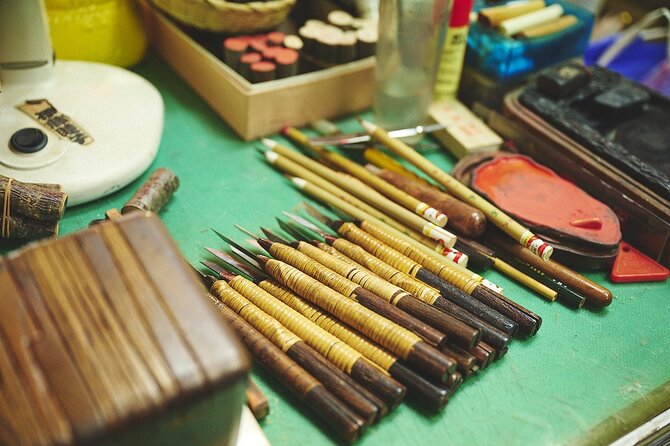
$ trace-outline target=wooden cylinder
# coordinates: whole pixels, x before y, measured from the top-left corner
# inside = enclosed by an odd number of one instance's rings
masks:
[[[158,168],[151,175],[133,195],[123,207],[121,212],[126,213],[133,210],[148,211],[158,213],[171,198],[173,194],[179,187],[179,179],[173,171],[167,168]]]
[[[342,10],[334,10],[329,12],[327,16],[327,21],[332,25],[346,30],[352,26],[353,16],[347,12]]]
[[[578,22],[577,16],[571,15],[563,15],[563,16],[553,21],[532,27],[524,30],[517,34],[516,37],[520,37],[528,39],[542,37],[556,33],[566,29],[572,26]]]
[[[378,176],[415,197],[431,205],[448,216],[448,219],[446,227],[468,237],[476,238],[482,235],[486,227],[486,217],[482,212],[456,198],[451,196],[424,182],[418,181],[386,169],[378,170]]]
[[[357,40],[354,31],[346,31],[340,38],[337,44],[337,63],[347,63],[352,61],[356,59],[356,48]]]
[[[248,42],[243,39],[232,37],[224,39],[223,46],[223,58],[225,63],[235,71],[239,71],[240,60],[242,56],[246,51],[248,47]]]
[[[269,413],[269,403],[267,397],[250,377],[247,383],[247,388],[245,391],[246,403],[254,416],[258,420],[263,420]]]
[[[51,187],[48,188],[41,185],[21,182],[17,180],[12,179],[9,192],[9,197],[10,215],[19,216],[35,220],[54,222],[61,218],[65,208],[67,200],[67,195],[61,191]],[[9,178],[0,174],[0,200],[5,195]]]
[[[276,54],[275,61],[277,72],[277,78],[284,78],[293,76],[298,74],[298,68],[299,54],[296,50],[288,48],[284,48]]]
[[[294,34],[286,35],[283,41],[283,46],[288,49],[292,49],[295,51],[299,52],[303,49],[304,45],[302,39],[298,36]]]
[[[506,36],[513,36],[527,29],[528,29],[549,23],[558,19],[563,14],[564,10],[560,4],[553,4],[542,9],[533,11],[523,15],[507,19],[501,22],[498,26],[499,30]]]
[[[374,28],[370,27],[364,27],[356,30],[357,46],[357,56],[359,59],[375,55],[377,40],[377,32]]]
[[[5,221],[4,217],[0,218],[5,224],[5,230],[2,238],[22,240],[34,240],[42,238],[55,237],[58,233],[58,229],[59,225],[58,221],[50,222],[46,222],[18,216],[14,216],[10,215]]]
[[[250,78],[253,83],[257,83],[269,81],[276,79],[276,66],[273,62],[265,61],[260,61],[255,63],[251,64],[250,69]]]
[[[261,61],[262,57],[260,53],[256,52],[249,52],[242,55],[240,61],[239,70],[239,74],[243,76],[247,80],[251,81],[251,65],[260,61]]]
[[[269,46],[281,46],[283,43],[286,36],[284,32],[278,31],[274,31],[267,34],[266,41]]]

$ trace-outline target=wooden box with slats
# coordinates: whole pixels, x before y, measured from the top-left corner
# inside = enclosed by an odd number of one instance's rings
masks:
[[[0,445],[79,444],[85,443],[161,445],[234,444],[242,406],[249,364],[246,355],[215,309],[158,218],[139,212],[103,223],[63,238],[31,245],[0,260]]]

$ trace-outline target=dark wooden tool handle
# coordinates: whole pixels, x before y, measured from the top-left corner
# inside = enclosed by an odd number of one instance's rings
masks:
[[[486,305],[432,273],[423,268],[417,274],[416,278],[438,289],[443,297],[466,309],[475,315],[511,336],[515,334],[519,326],[513,321],[492,308]]]
[[[378,396],[386,403],[391,410],[397,407],[402,401],[406,394],[406,388],[400,383],[383,372],[371,363],[366,358],[360,358],[354,365],[351,371],[351,376],[358,382]]]
[[[438,330],[447,334],[450,342],[467,350],[476,344],[480,337],[479,330],[444,312],[434,307],[411,296],[404,296],[397,302],[397,306],[401,309],[434,327]]]
[[[322,385],[311,389],[305,396],[303,400],[308,407],[322,420],[333,429],[341,436],[350,443],[355,442],[364,433],[365,429],[361,419],[352,414],[349,408],[325,388]]]
[[[469,256],[468,267],[480,271],[485,271],[493,267],[493,258],[495,254],[492,250],[474,241],[459,235],[458,239],[454,247],[465,254]]]
[[[263,420],[269,413],[269,402],[266,396],[250,377],[248,378],[247,387],[245,391],[246,403],[254,416],[258,420]]]
[[[434,328],[425,322],[409,314],[403,310],[389,303],[373,293],[360,287],[355,292],[356,297],[358,302],[362,305],[383,316],[401,326],[411,331],[428,343],[439,348],[444,347],[448,341],[447,335]]]
[[[483,343],[478,343],[470,352],[475,356],[477,360],[477,364],[482,370],[486,368],[495,358],[495,351],[489,346]]]
[[[612,295],[611,291],[592,281],[559,263],[552,260],[544,261],[529,251],[529,250],[499,234],[488,230],[486,238],[498,248],[504,250],[512,256],[534,267],[561,282],[568,287],[573,289],[579,294],[585,296],[587,300],[587,304],[596,307],[603,307],[609,305],[612,300]]]
[[[380,403],[383,407],[378,407],[369,396],[369,392],[364,389],[350,377],[335,367],[313,349],[303,342],[298,342],[286,351],[287,355],[323,384],[327,389],[348,406],[357,414],[365,420],[365,424],[369,425],[377,421],[387,410],[386,406]]]
[[[458,199],[447,194],[432,186],[389,170],[383,169],[380,173],[380,177],[399,188],[422,201],[423,201],[439,210],[449,217],[446,227],[469,237],[478,237],[483,233],[486,227],[486,217],[482,212]]]
[[[398,361],[396,361],[389,370],[392,376],[407,387],[408,393],[411,398],[430,410],[439,411],[447,404],[449,396],[449,389],[441,385],[434,384],[422,376],[416,373]]]
[[[449,345],[442,350],[446,353],[451,357],[455,359],[457,363],[457,368],[460,373],[465,373],[472,369],[477,363],[477,358],[473,354],[463,350],[458,347]]]
[[[451,358],[432,347],[424,342],[417,342],[412,348],[406,360],[409,365],[413,366],[442,383],[446,381],[450,373],[454,372],[456,368],[456,362]]]
[[[354,441],[362,434],[365,424],[364,420],[353,412],[350,408],[331,393],[318,381],[281,350],[245,321],[233,311],[223,305],[218,305],[219,310],[227,322],[231,325],[256,361],[262,365],[296,395],[324,421],[340,435],[348,441]]]
[[[470,325],[480,330],[482,340],[492,345],[498,350],[506,348],[510,338],[506,333],[496,328],[487,322],[479,318],[470,312],[452,302],[441,297],[435,301],[433,305],[440,310],[452,315]]]
[[[518,324],[520,334],[528,336],[533,336],[541,326],[542,319],[536,314],[490,289],[482,285],[478,285],[473,292],[472,296],[488,306],[495,309],[500,313],[506,316]]]

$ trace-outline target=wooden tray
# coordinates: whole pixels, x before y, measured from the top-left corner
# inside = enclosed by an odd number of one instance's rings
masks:
[[[150,41],[157,51],[171,66],[203,99],[213,110],[227,122],[242,139],[249,140],[277,133],[285,126],[300,127],[319,119],[328,119],[363,110],[372,104],[375,60],[373,56],[363,59],[317,71],[282,79],[255,84],[250,83],[193,39],[168,18],[150,5],[147,0],[139,0],[139,4]]]

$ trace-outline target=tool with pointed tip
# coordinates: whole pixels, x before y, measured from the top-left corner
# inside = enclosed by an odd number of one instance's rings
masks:
[[[454,285],[459,283],[457,278],[453,279],[453,284],[436,275],[417,262],[398,251],[383,243],[376,237],[377,231],[366,232],[352,223],[346,223],[336,222],[338,233],[352,242],[357,244],[403,271],[436,288],[447,298],[471,311],[479,311],[482,318],[489,317],[491,322],[495,320],[500,322],[506,319],[518,327],[522,335],[531,336],[537,332],[541,323],[541,318],[523,307],[490,289],[480,284],[475,284],[469,293],[463,290],[468,290],[467,283],[460,286]]]
[[[453,343],[468,350],[478,342],[480,336],[479,331],[471,327],[459,320],[423,302],[401,288],[375,275],[371,272],[359,266],[351,261],[347,261],[333,256],[308,243],[301,241],[297,241],[290,244],[296,250],[345,277],[350,279],[362,287],[380,296],[387,301],[408,313],[447,334],[450,343]]]
[[[420,300],[441,310],[476,329],[480,330],[482,339],[496,348],[499,358],[506,352],[509,339],[508,335],[465,309],[443,298],[437,290],[383,262],[356,245],[343,238],[337,238],[324,233],[327,243],[315,241],[310,242],[321,250],[341,259],[352,263],[363,270],[371,272],[389,282],[409,292]]]
[[[275,337],[274,343],[263,334],[263,328],[259,331],[241,316],[223,302],[227,298],[234,299],[238,298],[231,288],[223,286],[217,278],[203,273],[191,266],[206,289],[210,292],[209,296],[232,328],[236,331],[239,337],[246,345],[250,353],[276,377],[300,396],[300,392],[311,387],[315,388],[314,392],[318,395],[313,402],[308,391],[305,401],[311,408],[318,408],[322,402],[331,405],[325,416],[335,416],[335,420],[327,420],[335,426],[348,425],[343,435],[360,435],[371,419],[365,420],[353,412],[345,402],[351,400],[356,390],[347,387],[345,382],[341,382],[336,375],[330,373],[332,366],[315,352],[311,352],[289,335],[285,335],[280,338]],[[201,263],[214,271],[220,279],[228,281],[238,276],[211,262],[203,261]],[[341,399],[329,392],[331,387],[345,398]],[[285,345],[287,341],[290,345],[287,350]],[[329,386],[322,384],[329,382]]]
[[[372,138],[385,145],[393,152],[406,160],[421,170],[440,184],[451,194],[482,211],[486,215],[487,219],[513,238],[519,243],[544,260],[548,260],[553,252],[553,247],[537,237],[528,229],[520,224],[496,207],[432,163],[403,142],[389,137],[387,132],[380,127],[366,120],[358,119],[364,128]]]
[[[281,237],[270,230],[266,228],[261,227],[261,230],[268,239],[274,242],[282,243],[286,244],[290,243],[289,241]]]
[[[322,236],[327,235],[325,231],[317,226],[306,219],[298,215],[284,211],[283,214],[299,224]],[[308,206],[308,204],[303,202],[303,205]],[[329,234],[332,235],[334,234]]]
[[[283,132],[288,138],[313,152],[318,158],[327,163],[333,165],[342,170],[357,178],[387,197],[389,199],[408,210],[440,227],[444,227],[447,223],[447,216],[428,204],[412,196],[400,189],[371,173],[362,166],[343,156],[335,152],[330,151],[322,147],[311,145],[306,135],[301,132],[297,129],[292,127],[286,127]]]
[[[222,260],[235,269],[250,277],[268,277],[261,269],[259,264],[252,259],[254,262],[249,262],[246,258],[242,257],[248,264],[241,263],[226,253],[215,249],[206,247],[206,250],[216,257]],[[209,268],[216,271],[213,267],[213,262],[201,261],[200,263]]]
[[[435,384],[410,369],[396,356],[378,346],[342,324],[313,305],[303,300],[287,288],[260,275],[251,278],[257,285],[270,294],[341,340],[359,351],[367,358],[407,387],[410,396],[419,400],[421,404],[433,410],[440,410],[447,404],[448,398],[458,387],[462,381],[458,373],[451,374],[447,383],[449,387]],[[232,267],[239,270],[244,268],[245,266],[230,256],[220,258]],[[214,271],[217,275],[229,273],[223,268],[211,262],[201,262]],[[212,283],[217,280],[213,278]]]
[[[352,223],[332,220],[321,214],[324,223],[350,242],[362,248],[379,259],[403,272],[424,282],[438,289],[445,298],[464,308],[510,335],[514,334],[518,324],[507,316],[500,313],[497,308],[492,308],[478,299],[480,294],[487,298],[489,289],[473,282],[471,292],[478,296],[471,296],[463,290],[468,290],[468,281],[462,279],[458,287],[451,283],[447,282],[402,253],[385,244],[369,233],[359,228]],[[535,334],[537,323],[533,320],[524,325],[524,333]]]
[[[307,241],[315,238],[315,235],[311,233],[303,227],[294,223],[295,222],[286,221],[276,218],[276,220],[280,228],[295,239],[298,240],[303,240]],[[318,233],[316,237],[320,236]]]
[[[333,430],[347,441],[352,442],[359,438],[365,429],[366,422],[338,398],[333,395],[326,387],[269,340],[234,311],[210,294],[220,313],[237,334],[255,360],[287,387],[310,409]],[[231,295],[238,294],[227,286],[220,292]],[[214,281],[212,287],[217,283],[222,281]]]
[[[346,297],[416,334],[424,340],[435,347],[442,348],[446,345],[448,339],[446,335],[424,322],[408,314],[377,295],[361,287],[342,276],[320,264],[296,250],[287,245],[277,244],[262,238],[258,240],[261,246],[275,258],[296,268]],[[242,250],[248,256],[254,255],[223,235],[218,235],[235,248]]]
[[[454,262],[445,262],[443,257],[430,250],[426,250],[424,246],[411,243],[400,234],[371,220],[358,218],[356,221],[364,230],[405,255],[420,263],[430,271],[448,281],[452,281],[454,276],[458,276],[463,281],[473,287],[477,283],[481,283],[497,292],[501,293],[502,289],[475,273]],[[303,202],[303,205],[311,216],[326,225],[333,221],[309,204]],[[352,216],[346,215],[341,218],[348,221],[352,220]],[[472,290],[464,289],[467,293]],[[444,246],[444,253],[448,251]]]
[[[324,370],[312,371],[309,364],[302,365],[326,385],[333,393],[348,404],[360,415],[367,419],[377,420],[385,415],[390,408],[395,408],[403,399],[406,391],[405,387],[390,377],[366,359],[360,353],[269,294],[252,282],[240,276],[224,279],[230,287],[242,296],[244,300],[238,298],[238,305],[233,308],[258,329],[267,332],[266,336],[274,342],[293,335],[299,339],[291,348],[300,345],[299,356],[309,358],[311,362],[319,362]],[[295,360],[300,363],[301,358],[296,356]],[[321,361],[313,361],[315,356]]]
[[[465,296],[470,295],[476,300],[519,325],[523,334],[532,336],[538,330],[541,324],[541,318],[529,310],[495,291],[493,287],[474,281],[472,277],[461,274],[453,268],[444,267],[423,256],[401,240],[395,238],[381,229],[364,221],[358,222],[359,228],[352,223],[335,222],[313,209],[308,209],[311,215],[319,215],[323,222],[354,243],[362,246],[369,252],[380,258],[383,252],[386,260],[395,266],[403,266],[400,270],[419,279],[440,290],[449,293],[453,301],[471,311],[480,306]],[[455,290],[461,290],[465,293],[458,294]],[[345,231],[349,236],[343,234],[342,227]],[[496,327],[503,329],[502,325]]]
[[[352,206],[363,211],[401,231],[405,231],[409,228],[431,239],[438,241],[452,248],[456,240],[455,236],[438,225],[397,204],[355,177],[344,173],[335,171],[299,153],[269,139],[263,139],[263,143],[272,149],[264,154],[268,162],[290,175],[304,179]],[[359,166],[363,171],[376,178],[361,166]]]
[[[449,358],[422,340],[419,336],[379,315],[358,303],[346,297],[293,267],[283,262],[263,256],[257,256],[259,262],[263,264],[264,270],[276,280],[292,289],[293,291],[364,334],[373,340],[440,382],[445,382],[455,368],[455,363]]]
[[[418,335],[426,342],[440,349],[444,348],[448,341],[448,336],[421,319],[410,314],[393,304],[393,296],[384,292],[383,287],[373,290],[364,288],[357,283],[350,280],[343,275],[286,244],[275,243],[261,237],[258,242],[273,258],[283,261],[356,302]],[[388,298],[380,297],[380,292]]]
[[[256,239],[258,236],[249,230],[248,230],[240,225],[236,224],[233,226],[240,231],[246,234],[254,239]]]
[[[225,236],[221,233],[213,229],[211,230],[223,240],[230,245],[234,253],[242,258],[249,263],[261,269],[262,269],[258,263],[256,259],[256,254],[244,248],[240,245]],[[212,252],[209,248],[210,252]]]

